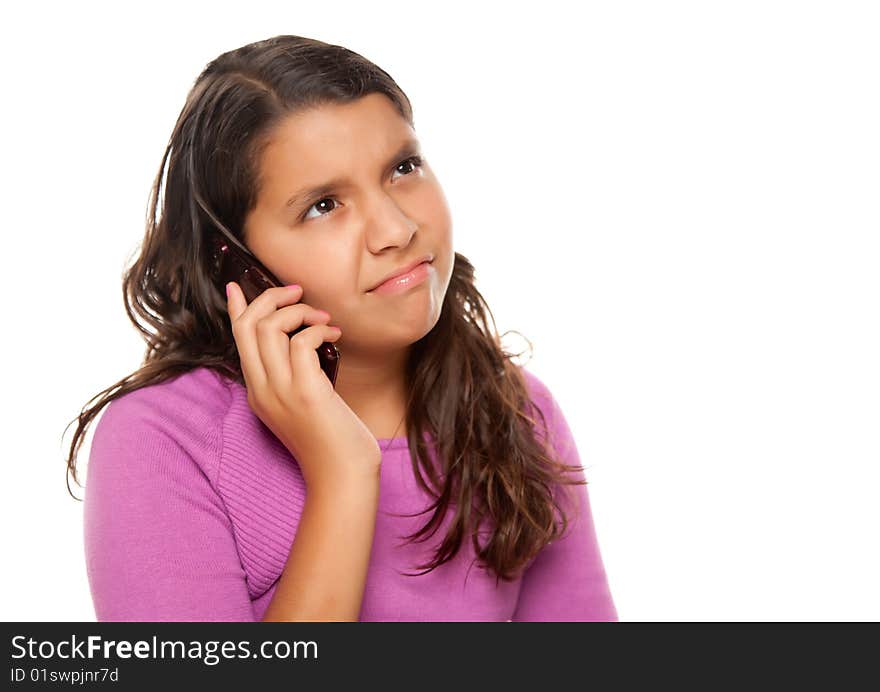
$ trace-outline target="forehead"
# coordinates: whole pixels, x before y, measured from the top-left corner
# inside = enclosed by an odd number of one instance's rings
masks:
[[[374,165],[385,158],[404,139],[415,134],[409,124],[400,114],[389,98],[381,94],[374,93],[345,104],[325,104],[292,114],[286,118],[275,128],[262,154],[261,167],[268,185],[278,175],[285,176],[287,186],[306,180],[350,171],[360,165]]]

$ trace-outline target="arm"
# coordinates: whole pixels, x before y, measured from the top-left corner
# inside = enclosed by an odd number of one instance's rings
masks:
[[[88,461],[84,506],[84,543],[87,574],[98,621],[254,621],[254,615],[229,520],[222,501],[199,466],[137,402],[126,402],[123,397],[110,403],[97,424]]]
[[[570,521],[565,535],[544,548],[532,562],[523,577],[518,602],[511,621],[617,621],[618,617],[608,583],[596,535],[586,486],[569,486],[569,490],[576,491],[577,509],[568,504],[562,504]],[[543,409],[548,419],[548,428],[553,447],[564,464],[582,465],[570,428],[556,401],[545,387],[545,404]],[[582,470],[576,477],[585,478]]]
[[[379,498],[379,472],[373,484],[347,488],[317,489],[308,491],[291,551],[275,591],[263,617],[263,621],[358,621],[369,563]]]

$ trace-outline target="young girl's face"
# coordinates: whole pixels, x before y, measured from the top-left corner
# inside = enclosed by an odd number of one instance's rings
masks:
[[[451,275],[454,258],[451,215],[442,189],[421,151],[413,130],[385,95],[373,93],[344,105],[325,105],[292,115],[279,126],[260,158],[261,185],[256,206],[245,220],[245,243],[263,264],[284,284],[299,283],[304,289],[301,301],[330,313],[330,323],[343,329],[337,345],[347,344],[349,351],[378,354],[410,345],[428,333],[437,322]],[[433,257],[425,280],[401,292],[385,293],[371,291],[381,280],[424,256]],[[421,156],[421,165],[412,157]]]

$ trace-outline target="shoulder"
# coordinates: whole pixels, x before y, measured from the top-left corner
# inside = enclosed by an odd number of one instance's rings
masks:
[[[536,417],[535,425],[537,429],[549,436],[552,444],[560,449],[567,449],[573,440],[571,430],[557,398],[546,381],[531,371],[522,366],[518,366],[526,383],[532,405],[539,410],[541,415]]]
[[[517,366],[527,384],[530,394],[533,399],[539,399],[543,401],[549,399],[553,399],[552,394],[547,384],[532,371],[523,366]]]
[[[530,370],[523,366],[517,366],[524,379],[532,403],[541,410],[548,419],[552,419],[556,415],[555,410],[559,406],[550,388],[544,380]]]
[[[159,383],[148,385],[126,393],[111,401],[105,408],[95,428],[90,457],[101,455],[124,456],[132,461],[140,451],[163,451],[158,455],[151,455],[151,459],[170,458],[181,452],[195,461],[209,477],[213,477],[222,441],[223,422],[230,407],[232,396],[232,383],[207,367],[198,367]]]
[[[228,408],[230,397],[230,382],[208,367],[198,367],[158,383],[147,385],[126,393],[107,406],[108,414],[111,408],[124,409],[128,412],[143,410],[170,409],[186,415],[206,415],[215,416],[224,412]]]
[[[126,393],[109,403],[100,419],[128,424],[139,423],[149,423],[162,428],[185,427],[189,429],[201,429],[223,417],[228,410],[232,396],[230,382],[207,367],[198,367],[159,383],[147,385]]]

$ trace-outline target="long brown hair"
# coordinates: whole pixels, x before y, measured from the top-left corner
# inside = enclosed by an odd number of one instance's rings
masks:
[[[67,461],[67,473],[77,484],[76,457],[88,425],[107,403],[138,388],[162,382],[198,367],[207,367],[244,386],[240,363],[222,291],[211,275],[208,234],[220,226],[240,241],[244,218],[257,202],[259,157],[275,126],[294,111],[327,103],[345,103],[374,92],[385,94],[412,127],[414,118],[409,100],[389,74],[352,50],[303,37],[284,34],[224,53],[208,64],[195,81],[173,130],[151,192],[146,231],[138,256],[123,276],[123,296],[128,316],[148,344],[140,369],[93,396],[69,425],[78,422]],[[559,488],[586,483],[578,467],[555,460],[547,437],[536,430],[539,415],[543,432],[547,430],[542,410],[531,401],[524,375],[500,342],[491,312],[475,285],[473,265],[461,254],[455,253],[453,272],[437,325],[411,348],[406,375],[409,394],[407,436],[417,483],[434,498],[432,518],[408,540],[426,540],[440,525],[451,503],[456,514],[432,561],[417,567],[427,573],[455,556],[465,538],[471,538],[478,560],[496,572],[496,579],[513,580],[544,546],[563,535],[570,521],[557,501]],[[432,435],[441,469],[433,467],[421,432]],[[486,545],[480,545],[477,529],[485,519],[494,527]]]

